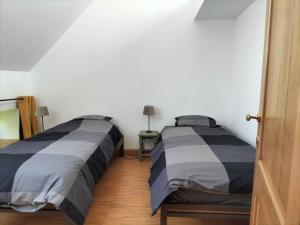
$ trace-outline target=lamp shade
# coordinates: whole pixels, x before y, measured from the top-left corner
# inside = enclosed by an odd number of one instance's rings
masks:
[[[144,106],[143,114],[146,115],[151,116],[149,115],[154,115],[155,113],[154,106],[150,105],[145,105],[147,106]]]
[[[42,107],[37,107],[36,110],[35,115],[38,116],[48,116],[49,114],[48,108],[45,106],[40,106]]]

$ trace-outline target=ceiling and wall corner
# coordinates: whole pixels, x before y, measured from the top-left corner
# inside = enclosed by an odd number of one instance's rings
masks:
[[[0,0],[0,70],[13,71],[30,71],[33,67],[53,45],[88,6],[92,0],[21,0]]]
[[[254,0],[205,0],[203,1],[202,2],[201,7],[198,8],[198,12],[195,18],[195,19],[199,20],[212,19],[235,19],[240,15],[242,14],[244,10],[248,8],[250,4],[254,2]]]
[[[199,10],[203,4],[205,0],[193,0],[194,6],[194,10],[193,15],[197,15],[199,11]]]

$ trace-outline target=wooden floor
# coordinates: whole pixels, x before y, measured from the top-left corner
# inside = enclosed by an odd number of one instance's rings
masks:
[[[152,217],[149,204],[150,198],[147,180],[149,173],[150,162],[140,162],[135,158],[127,157],[123,159],[118,158],[114,159],[105,174],[95,187],[94,192],[94,196],[95,198],[87,217],[85,225],[159,225],[159,213]],[[66,223],[64,216],[60,213],[54,213],[46,215],[42,213],[38,214],[2,213],[0,213],[0,225],[65,225]],[[167,221],[169,225],[244,225],[248,224],[244,222],[226,221],[215,220],[217,221],[185,218],[171,218]]]
[[[19,140],[14,140],[0,139],[0,149],[5,147],[18,141]]]

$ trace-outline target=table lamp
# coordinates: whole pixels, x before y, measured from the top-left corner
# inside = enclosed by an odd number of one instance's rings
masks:
[[[145,105],[147,106],[144,106],[143,114],[148,116],[148,128],[147,133],[151,133],[150,126],[150,116],[155,114],[154,106],[150,105]]]
[[[44,132],[44,123],[43,118],[44,116],[48,116],[49,114],[48,108],[45,106],[39,106],[41,107],[37,107],[36,110],[35,115],[41,117],[42,119],[42,129]]]

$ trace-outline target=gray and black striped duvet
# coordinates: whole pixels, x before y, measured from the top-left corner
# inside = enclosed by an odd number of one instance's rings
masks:
[[[42,208],[48,203],[53,204],[57,209],[61,210],[76,224],[80,225],[84,223],[85,216],[92,200],[91,190],[99,178],[100,178],[113,155],[116,145],[123,137],[118,128],[108,121],[101,120],[81,119],[76,119],[57,126],[31,138],[23,140],[17,143],[0,150],[0,203],[7,203],[13,208],[19,211],[26,212],[34,212]]]
[[[151,193],[151,201],[153,214],[157,211],[166,198],[172,193],[178,190],[189,190],[219,194],[242,193],[251,193],[252,189],[253,177],[255,158],[255,149],[251,146],[238,138],[228,131],[220,127],[213,128],[197,126],[186,126],[182,127],[165,127],[161,133],[159,141],[152,153],[152,166],[149,181]]]

